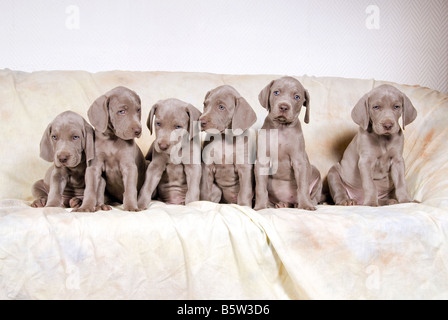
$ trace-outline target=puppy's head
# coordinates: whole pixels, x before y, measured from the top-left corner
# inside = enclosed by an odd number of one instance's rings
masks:
[[[362,129],[367,130],[371,124],[372,131],[378,135],[392,135],[398,133],[401,129],[399,122],[400,117],[402,117],[402,128],[414,121],[417,115],[417,112],[410,100],[406,95],[396,88],[390,85],[382,85],[372,90],[361,98],[352,111],[352,118]]]
[[[309,123],[310,107],[310,97],[308,92],[299,81],[291,77],[284,77],[273,81],[262,90],[259,95],[259,100],[262,106],[269,111],[268,117],[276,122],[287,125],[292,123],[298,119],[302,106],[306,107],[305,123]]]
[[[79,165],[83,161],[89,161],[93,159],[94,155],[94,132],[92,127],[79,115],[71,111],[67,111],[59,115],[49,124],[42,137],[40,145],[40,155],[45,161],[54,162],[56,167],[64,167],[73,168]]]
[[[88,111],[88,117],[94,128],[102,133],[109,132],[124,140],[129,140],[140,137],[142,133],[141,118],[141,101],[139,96],[133,91],[124,87],[116,87],[102,96],[96,99]]]
[[[254,111],[248,103],[233,87],[226,85],[215,88],[207,93],[204,102],[204,112],[199,120],[201,123],[201,130],[204,131],[214,129],[222,133],[227,129],[232,129],[235,133],[238,128],[242,133],[252,126],[256,120],[256,115]]]
[[[154,143],[155,150],[160,153],[170,154],[173,146],[179,144],[185,136],[189,141],[197,134],[199,133],[199,129],[195,127],[195,123],[197,123],[202,113],[192,105],[177,99],[168,99],[157,102],[152,108],[148,117],[147,125],[151,133],[155,132],[156,136],[156,139]]]

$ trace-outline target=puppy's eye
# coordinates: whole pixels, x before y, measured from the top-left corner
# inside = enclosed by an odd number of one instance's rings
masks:
[[[373,109],[375,110],[379,110],[380,108],[380,106],[374,106]]]
[[[175,129],[182,129],[182,126],[177,125],[176,127],[175,125]]]
[[[277,96],[280,94],[280,91],[274,91],[274,95]]]
[[[50,137],[54,140],[57,140],[59,138],[55,135],[53,135]]]
[[[225,110],[225,107],[223,105],[219,105],[218,109],[219,107],[219,111],[220,109],[221,111]]]
[[[74,136],[71,138],[75,141],[79,139],[80,137],[75,135],[76,136]]]
[[[295,95],[294,98],[294,99],[298,101],[299,99],[300,101],[300,96],[299,95]]]
[[[125,115],[126,114],[126,110],[121,110],[117,112],[119,113],[117,114],[121,115]]]
[[[401,107],[397,105],[395,106],[394,107],[395,110],[399,110]]]
[[[141,112],[141,108],[138,108],[137,111],[139,114]]]
[[[160,122],[156,122],[156,126],[159,127],[161,126],[161,123]]]

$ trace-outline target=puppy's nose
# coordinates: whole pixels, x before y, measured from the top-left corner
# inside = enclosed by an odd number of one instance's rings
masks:
[[[68,163],[68,161],[70,157],[70,155],[66,153],[61,153],[60,155],[59,153],[58,159],[60,163],[65,164],[67,161]]]
[[[290,106],[286,104],[280,104],[279,107],[280,111],[283,112],[287,112],[290,108]]]
[[[394,126],[393,122],[389,121],[387,121],[382,124],[384,129],[388,131],[390,131],[393,127]]]
[[[208,120],[201,120],[201,128],[205,128],[206,127],[208,122],[206,121]]]
[[[160,143],[158,144],[160,149],[160,150],[165,151],[169,148],[169,145],[165,143]]]
[[[140,128],[134,128],[133,130],[136,137],[140,136],[141,132],[142,134],[142,129]]]

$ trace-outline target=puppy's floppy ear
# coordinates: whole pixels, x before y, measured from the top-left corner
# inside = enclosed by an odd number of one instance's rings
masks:
[[[91,106],[88,111],[88,117],[91,123],[95,129],[101,132],[105,132],[107,129],[109,121],[109,116],[108,107],[110,98],[105,95],[102,95],[94,101],[94,102]]]
[[[212,91],[211,90],[207,92],[204,99],[204,104],[205,102],[209,97]]]
[[[358,102],[353,109],[351,115],[354,122],[360,126],[363,130],[367,130],[368,127],[370,122],[370,118],[368,110],[368,103],[369,95],[365,94]]]
[[[188,104],[185,108],[190,120],[189,127],[189,132],[190,138],[191,140],[195,136],[201,131],[198,123],[199,119],[202,114],[197,108],[190,104]],[[195,122],[198,127],[196,129],[195,126]]]
[[[402,94],[403,98],[403,108],[402,112],[403,124],[403,131],[405,128],[405,126],[411,123],[416,119],[417,115],[417,111],[408,97],[404,94]]]
[[[159,106],[157,102],[151,109],[147,120],[147,126],[152,136],[153,132],[153,121],[155,114],[156,111]]]
[[[51,133],[52,123],[50,123],[47,127],[41,139],[40,146],[40,157],[46,161],[51,162],[55,161],[54,160],[54,150],[53,145],[51,139]]]
[[[303,105],[306,109],[305,118],[304,117],[304,122],[308,124],[310,121],[310,95],[308,91],[309,90],[305,90],[305,99]]]
[[[85,152],[87,165],[89,165],[89,162],[94,159],[95,154],[94,141],[94,130],[90,124],[84,119],[83,118],[84,124],[84,129],[83,131],[84,137],[82,146]]]
[[[246,100],[242,97],[237,97],[239,98],[235,98],[235,109],[234,114],[232,120],[232,131],[235,132],[235,130],[240,129],[244,132],[252,126],[256,121],[257,117],[255,112]]]
[[[271,88],[274,83],[274,80],[273,80],[261,91],[258,97],[259,99],[260,104],[266,109],[269,111],[271,109],[269,100],[270,96]]]

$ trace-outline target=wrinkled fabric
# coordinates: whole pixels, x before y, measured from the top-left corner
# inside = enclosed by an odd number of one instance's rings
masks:
[[[256,111],[258,119],[253,129],[260,129],[267,112],[258,102],[258,94],[270,81],[279,77],[274,75],[219,75],[199,73],[133,72],[114,71],[93,74],[80,71],[26,73],[0,69],[1,158],[0,175],[0,299],[448,299],[448,121],[448,96],[427,88],[392,84],[408,95],[418,112],[417,120],[406,127],[404,155],[408,190],[412,198],[421,202],[376,208],[320,205],[315,213],[294,209],[268,209],[257,212],[247,207],[198,202],[183,206],[172,206],[154,201],[148,210],[137,213],[124,212],[119,205],[109,212],[72,213],[70,209],[54,208],[32,209],[31,184],[42,178],[50,164],[39,158],[39,142],[48,123],[59,113],[70,109],[87,118],[87,110],[97,97],[116,86],[123,85],[137,92],[142,100],[142,121],[144,125],[150,109],[158,100],[174,97],[188,102],[202,110],[203,99],[208,91],[224,83],[234,86]],[[302,124],[308,157],[325,178],[331,166],[338,162],[357,129],[350,116],[352,107],[366,93],[383,81],[302,76],[298,78],[311,95],[311,124]],[[153,140],[147,129],[137,143],[145,154]]]

